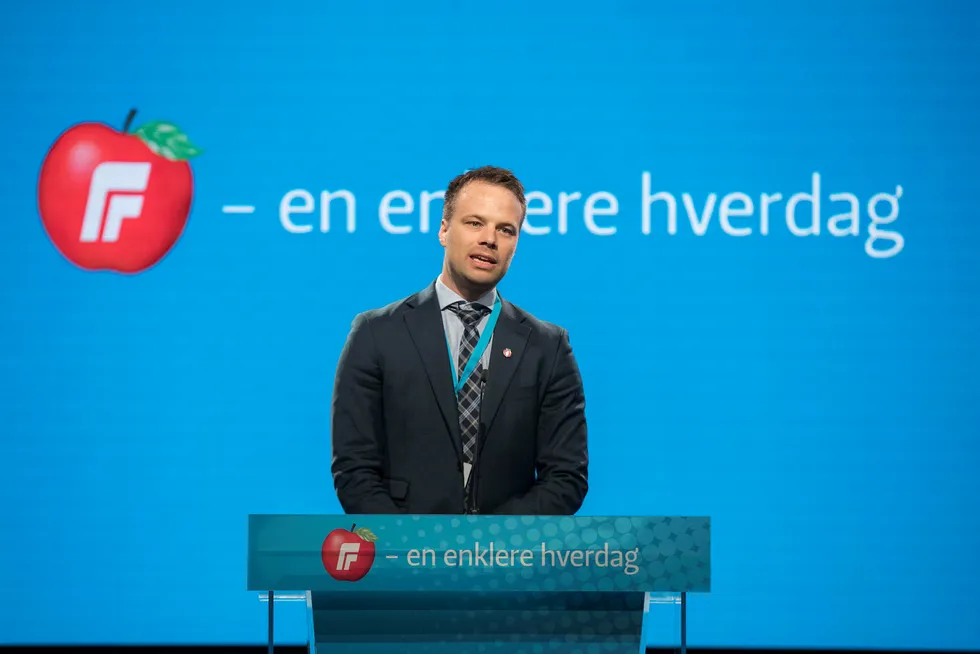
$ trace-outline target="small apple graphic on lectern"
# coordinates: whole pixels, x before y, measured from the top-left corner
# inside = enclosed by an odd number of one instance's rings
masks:
[[[330,576],[337,580],[353,582],[362,579],[372,567],[376,554],[374,542],[379,539],[367,527],[356,528],[356,522],[350,530],[336,529],[329,533],[324,541],[321,551],[321,557],[325,569]]]
[[[38,206],[43,227],[56,248],[68,261],[85,270],[104,270],[127,274],[139,273],[159,262],[173,247],[182,234],[189,215],[193,192],[193,175],[188,160],[201,153],[175,125],[160,121],[149,122],[130,133],[129,128],[136,112],[131,110],[121,132],[101,123],[88,122],[76,125],[62,133],[51,147],[42,165],[38,182]]]

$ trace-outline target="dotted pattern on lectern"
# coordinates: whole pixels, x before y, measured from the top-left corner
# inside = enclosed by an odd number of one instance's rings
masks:
[[[469,611],[432,627],[447,634],[457,653],[468,654],[490,651],[507,651],[516,654],[540,654],[557,649],[578,654],[622,651],[625,644],[609,639],[611,634],[640,630],[643,611],[582,611],[573,613],[529,607],[529,599],[521,594],[539,591],[624,591],[637,584],[652,592],[703,582],[708,571],[702,565],[701,549],[708,546],[708,526],[705,520],[683,518],[567,517],[558,519],[529,516],[500,518],[487,525],[486,518],[468,517],[453,518],[449,523],[456,534],[445,534],[440,524],[429,527],[421,516],[399,519],[393,524],[401,533],[389,538],[383,526],[378,534],[383,551],[399,551],[399,569],[385,572],[405,582],[405,589],[460,591],[459,602],[465,602],[465,593],[478,592],[484,600],[499,592],[520,591],[508,596],[509,606],[497,610]],[[610,552],[639,549],[636,574],[631,578],[619,567],[541,567],[540,562],[542,543],[551,551],[609,548]],[[472,550],[477,543],[487,549],[492,541],[495,550],[530,549],[536,554],[533,567],[446,567],[443,556],[447,550]],[[536,633],[556,633],[564,643],[537,643],[514,647],[514,641],[521,641],[522,622],[533,623]],[[410,549],[436,550],[436,565],[406,569],[404,557]],[[463,632],[477,623],[484,634],[501,634],[501,639],[492,644],[467,643]],[[444,648],[436,645],[420,651],[445,652]]]

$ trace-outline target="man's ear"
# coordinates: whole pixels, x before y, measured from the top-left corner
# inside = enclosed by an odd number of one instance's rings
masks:
[[[446,219],[442,219],[440,225],[438,236],[440,244],[445,248],[447,244],[447,233],[449,225]]]

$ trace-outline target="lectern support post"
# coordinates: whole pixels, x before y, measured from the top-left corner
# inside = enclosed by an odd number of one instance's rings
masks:
[[[268,654],[274,654],[274,591],[270,590],[268,592]]]
[[[681,593],[681,605],[680,628],[680,636],[681,654],[686,654],[686,611],[687,609],[686,598],[687,593],[685,591]]]

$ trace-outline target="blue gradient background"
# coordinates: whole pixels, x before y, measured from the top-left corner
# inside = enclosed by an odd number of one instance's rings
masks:
[[[0,339],[0,535],[0,641],[18,643],[262,643],[266,607],[244,589],[247,513],[339,513],[329,474],[329,402],[335,363],[354,313],[410,294],[436,277],[442,255],[434,232],[388,235],[378,225],[377,202],[389,190],[438,191],[462,169],[490,162],[514,168],[529,189],[548,193],[608,191],[620,201],[616,236],[594,237],[581,223],[582,198],[572,205],[568,234],[524,235],[502,293],[538,316],[568,327],[588,391],[593,485],[581,515],[711,515],[713,532],[713,593],[690,599],[689,645],[980,649],[976,585],[980,575],[980,407],[976,181],[980,166],[980,43],[975,34],[980,8],[971,2],[769,2],[477,4],[102,2],[95,4],[44,1],[0,8],[0,115],[4,146],[0,151]],[[163,263],[136,277],[86,273],[65,262],[45,236],[34,200],[38,169],[56,136],[79,121],[121,124],[133,106],[138,120],[172,119],[206,152],[193,162],[197,192],[185,235]],[[709,193],[784,194],[808,191],[812,172],[821,173],[824,228],[830,192],[851,192],[862,202],[862,236],[793,238],[777,213],[768,236],[729,237],[719,229],[717,205],[706,236],[693,236],[679,196],[690,192],[699,208]],[[295,188],[352,191],[358,199],[358,230],[290,235],[278,222],[278,202]],[[903,187],[896,228],[906,241],[898,257],[876,260],[863,253],[867,199]],[[667,235],[662,209],[654,209],[654,232],[640,233],[641,173],[678,198],[679,234]],[[282,642],[305,642],[305,607],[285,605],[277,630]],[[255,204],[253,215],[222,214],[223,204]]]

